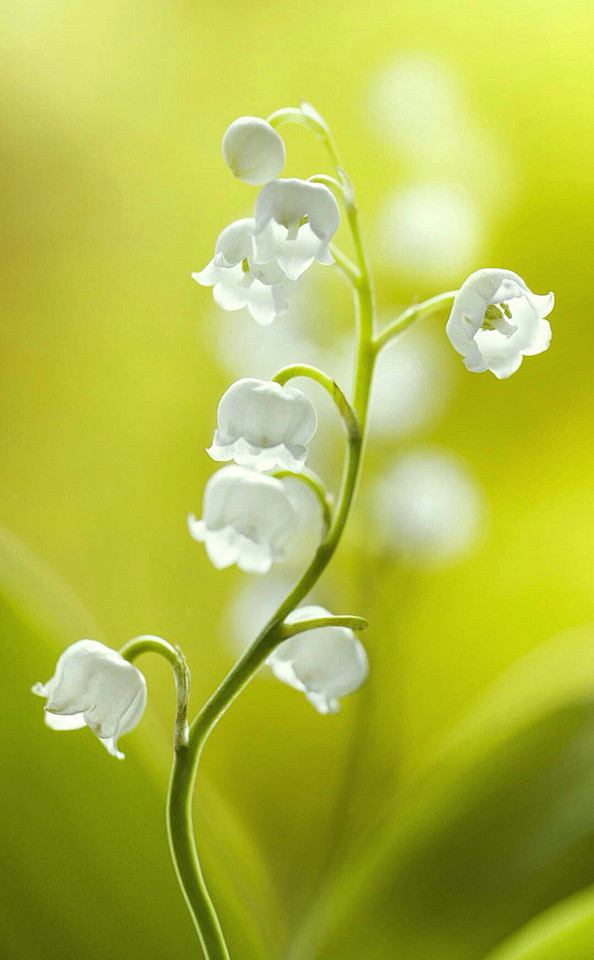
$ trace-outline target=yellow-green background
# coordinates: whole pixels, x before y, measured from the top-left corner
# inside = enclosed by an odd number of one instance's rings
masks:
[[[28,685],[49,676],[59,649],[88,632],[115,647],[144,631],[181,643],[192,665],[194,704],[208,694],[231,663],[220,614],[242,575],[216,572],[184,529],[187,510],[199,512],[202,488],[213,466],[203,452],[211,433],[216,402],[229,379],[209,349],[204,327],[227,319],[213,315],[209,293],[192,284],[188,273],[205,265],[220,227],[247,209],[254,192],[232,179],[220,159],[220,136],[235,115],[265,114],[306,97],[328,117],[358,191],[364,228],[374,222],[387,190],[401,175],[395,154],[373,139],[365,114],[368,87],[381,65],[413,50],[433,56],[460,80],[471,114],[511,156],[514,190],[501,194],[480,262],[467,263],[465,273],[487,263],[513,268],[538,292],[556,291],[553,346],[507,382],[459,372],[453,402],[427,439],[452,447],[472,464],[491,504],[490,532],[467,561],[416,577],[405,602],[398,568],[383,568],[377,587],[373,644],[383,645],[381,682],[373,714],[377,766],[350,780],[354,817],[336,822],[336,800],[359,707],[355,695],[335,719],[323,720],[289,689],[257,679],[225,716],[205,752],[198,816],[217,889],[232,875],[238,888],[223,906],[238,959],[252,956],[243,938],[251,916],[257,931],[270,923],[276,958],[284,941],[269,904],[275,897],[290,930],[295,928],[345,825],[352,833],[390,799],[379,769],[397,767],[406,779],[422,767],[439,740],[513,660],[559,631],[594,620],[594,528],[592,426],[594,411],[591,238],[594,218],[594,104],[591,93],[594,9],[584,0],[499,2],[329,2],[201,3],[178,0],[4,0],[1,62],[3,122],[2,523],[20,543],[8,548],[9,609],[2,638],[2,824],[6,831],[0,912],[1,956],[51,960],[195,957],[197,946],[168,862],[162,815],[172,697],[164,665],[145,664],[151,690],[146,722],[125,741],[126,763],[114,763],[87,732],[60,737],[46,730]],[[440,291],[433,282],[392,276],[383,268],[376,279],[382,302],[404,302]],[[303,131],[290,130],[290,172],[307,175],[326,161]],[[378,948],[377,957],[450,957],[443,945],[399,954],[397,939]],[[561,897],[594,877],[570,861]],[[372,945],[377,920],[366,910],[352,921]],[[37,567],[39,561],[72,590],[74,607]],[[485,951],[498,940],[489,930],[475,955]],[[502,924],[501,937],[530,915]]]

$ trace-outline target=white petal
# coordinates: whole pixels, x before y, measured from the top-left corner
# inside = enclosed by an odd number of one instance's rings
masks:
[[[64,731],[79,729],[86,725],[84,714],[81,713],[69,715],[61,715],[49,712],[46,709],[44,717],[46,725],[53,730]]]
[[[215,247],[215,254],[219,255],[226,266],[235,266],[249,257],[252,251],[254,228],[254,220],[250,218],[245,218],[233,222],[223,230],[217,239]]]

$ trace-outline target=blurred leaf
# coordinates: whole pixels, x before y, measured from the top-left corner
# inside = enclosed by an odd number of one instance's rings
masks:
[[[390,822],[352,853],[339,878],[318,899],[295,942],[291,957],[382,958],[477,960],[539,912],[594,880],[594,632],[590,627],[548,642],[514,667],[461,728],[445,744],[433,766],[396,800]]]
[[[555,906],[532,921],[518,933],[488,956],[485,960],[591,960],[594,941],[594,888],[590,888],[573,897]]]
[[[10,869],[3,872],[3,901],[12,907],[1,916],[2,945],[11,954],[55,960],[85,956],[85,960],[121,960],[121,956],[160,960],[174,941],[176,960],[197,957],[197,942],[168,857],[164,818],[166,775],[170,760],[170,735],[150,708],[138,730],[127,739],[128,757],[123,765],[113,761],[86,729],[59,736],[43,727],[41,703],[28,693],[32,681],[48,676],[57,655],[68,643],[82,636],[101,636],[75,596],[42,563],[5,531],[0,532],[0,621],[4,645],[3,670],[10,680],[3,697],[4,728],[0,756],[6,783],[0,813]],[[243,958],[262,960],[272,955],[265,943],[277,943],[282,934],[273,887],[259,853],[237,817],[203,778],[199,780],[196,816],[199,848],[203,854],[204,868],[231,944]],[[51,661],[40,643],[53,649]]]

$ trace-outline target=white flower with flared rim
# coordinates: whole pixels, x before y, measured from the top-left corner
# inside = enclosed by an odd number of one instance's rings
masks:
[[[303,693],[320,714],[334,714],[338,712],[340,699],[359,688],[368,675],[368,659],[364,648],[350,628],[331,626],[305,631],[282,642],[265,661],[278,679]],[[286,623],[290,624],[331,615],[325,608],[313,605],[299,608],[287,616]]]
[[[254,219],[246,218],[232,223],[220,233],[215,246],[215,256],[202,271],[192,273],[192,278],[201,285],[213,287],[213,297],[218,306],[227,311],[234,311],[246,308],[254,320],[262,325],[267,325],[286,312],[289,306],[289,298],[297,284],[289,281],[276,263],[255,265],[253,258]]]
[[[280,174],[285,162],[285,150],[283,140],[267,121],[258,117],[245,116],[237,119],[227,128],[222,140],[222,152],[225,162],[235,177],[251,185],[259,185],[275,178]]]
[[[501,269],[480,269],[468,277],[456,295],[446,327],[447,334],[456,351],[463,356],[466,368],[473,372],[491,371],[500,379],[507,378],[520,367],[523,357],[539,354],[548,348],[551,337],[550,323],[545,319],[554,307],[554,293],[541,296],[532,293],[522,278],[510,271]]]
[[[46,698],[45,713],[46,724],[52,729],[60,731],[78,729],[87,725],[103,744],[112,756],[123,760],[124,754],[117,750],[117,739],[132,730],[140,720],[146,704],[146,683],[140,671],[115,651],[101,643],[85,638],[70,645],[58,659],[54,676],[46,684],[38,683],[31,688],[34,694]]]
[[[275,561],[283,559],[284,547],[294,530],[296,517],[282,482],[275,478],[231,464],[216,472],[207,482],[204,493],[202,519],[198,520],[191,514],[188,519],[189,532],[194,539],[204,543],[209,559],[218,570],[235,564],[246,573],[266,573]]]
[[[325,185],[292,178],[271,181],[264,186],[256,199],[255,214],[254,262],[258,264],[276,263],[289,280],[297,281],[314,261],[328,265],[334,262],[329,245],[340,223],[340,212],[334,196]]]
[[[308,445],[317,429],[317,415],[311,400],[300,390],[271,381],[244,378],[231,385],[220,401],[217,414],[218,428],[215,432],[212,445],[207,451],[214,461],[234,461],[238,464],[260,470],[268,470],[279,467],[298,472],[302,470],[308,453]]]

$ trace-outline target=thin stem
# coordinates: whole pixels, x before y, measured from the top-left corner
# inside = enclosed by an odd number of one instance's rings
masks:
[[[174,757],[170,780],[167,804],[167,828],[169,844],[176,875],[202,945],[208,960],[230,960],[223,933],[202,875],[196,849],[192,824],[191,795],[188,785],[191,779],[194,760],[189,755],[187,744],[188,727],[186,721],[190,676],[186,661],[181,650],[161,638],[151,635],[142,635],[127,643],[119,652],[124,659],[132,662],[139,656],[146,653],[155,653],[165,658],[173,668],[177,698]]]
[[[161,638],[153,635],[140,635],[127,643],[119,650],[120,656],[132,663],[139,656],[146,653],[155,653],[166,659],[171,665],[173,670],[176,692],[177,706],[174,730],[174,744],[175,748],[187,744],[187,716],[190,688],[190,671],[183,653],[179,647],[173,646]]]
[[[412,323],[420,319],[427,319],[447,308],[450,309],[457,291],[448,291],[448,292],[440,294],[418,304],[413,305],[406,310],[381,333],[375,338],[374,348],[376,355],[395,338],[405,331]]]
[[[356,286],[360,279],[360,273],[358,269],[355,265],[335,244],[330,243],[330,251],[335,261],[335,265],[352,286]]]
[[[322,371],[313,366],[305,364],[293,364],[278,371],[271,379],[284,386],[289,380],[299,377],[305,377],[319,384],[328,393],[335,404],[344,423],[348,438],[358,439],[361,432],[356,412],[351,406],[342,390],[334,380]]]
[[[308,468],[304,468],[302,472],[298,473],[288,470],[277,470],[271,475],[278,479],[283,479],[287,478],[299,481],[307,486],[312,492],[316,498],[321,508],[322,514],[324,539],[331,525],[332,519],[332,513],[333,499],[320,477]]]
[[[223,932],[202,874],[195,842],[192,818],[192,793],[199,753],[196,749],[183,746],[175,750],[167,803],[167,827],[169,844],[178,880],[207,960],[231,960]]]
[[[290,624],[284,623],[282,630],[282,639],[285,640],[291,637],[310,630],[328,627],[344,627],[354,630],[361,630],[365,629],[369,626],[369,622],[362,617],[345,615],[340,616],[327,616],[298,621]]]

